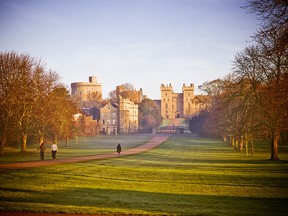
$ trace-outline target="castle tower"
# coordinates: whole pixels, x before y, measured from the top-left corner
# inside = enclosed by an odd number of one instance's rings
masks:
[[[184,83],[182,87],[183,97],[183,113],[184,117],[187,116],[191,115],[194,111],[193,98],[194,100],[194,84],[190,84],[190,86],[186,86]]]
[[[174,94],[173,89],[171,84],[165,86],[163,83],[160,88],[161,92],[161,114],[163,118],[182,118],[183,116],[183,94],[181,93],[175,93]]]
[[[161,114],[163,117],[164,118],[174,118],[174,113],[173,115],[172,107],[173,89],[171,84],[165,86],[164,84],[161,84],[160,91],[161,89]]]
[[[163,118],[184,118],[189,117],[193,115],[195,115],[201,111],[201,110],[206,109],[210,106],[211,106],[211,100],[212,99],[207,96],[201,95],[194,96],[194,84],[189,84],[191,85],[187,86],[183,83],[182,89],[182,93],[174,93],[171,84],[167,85],[161,84],[160,91],[161,89],[161,114]]]
[[[89,78],[89,82],[77,82],[71,83],[71,93],[72,99],[78,102],[80,107],[86,106],[89,107],[90,101],[89,96],[91,93],[95,93],[99,94],[99,99],[102,99],[102,84],[97,82],[97,78],[94,76],[90,76]]]

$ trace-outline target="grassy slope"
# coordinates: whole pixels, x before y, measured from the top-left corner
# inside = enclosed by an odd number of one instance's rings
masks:
[[[1,201],[0,210],[19,211],[52,212],[126,214],[146,214],[213,215],[287,215],[288,187],[288,161],[276,162],[269,161],[269,149],[267,145],[256,149],[256,156],[252,158],[241,153],[236,152],[222,142],[206,139],[200,139],[188,137],[173,137],[158,148],[143,154],[107,160],[44,167],[22,170],[1,170],[0,186],[0,195]],[[287,149],[281,149],[280,157],[287,160]]]

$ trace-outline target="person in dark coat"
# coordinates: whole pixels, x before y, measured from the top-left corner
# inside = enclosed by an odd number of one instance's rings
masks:
[[[43,160],[44,160],[44,155],[46,148],[45,144],[42,142],[40,146],[39,145],[38,150],[40,150],[40,159]]]
[[[119,155],[120,157],[120,154],[122,150],[121,151],[121,147],[120,142],[117,146],[118,157]]]

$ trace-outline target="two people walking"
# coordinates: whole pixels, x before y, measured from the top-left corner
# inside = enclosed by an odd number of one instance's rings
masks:
[[[58,147],[56,143],[54,141],[51,146],[52,159],[55,160],[56,158],[56,154],[58,150]],[[39,151],[40,149],[40,159],[43,160],[44,160],[44,156],[46,148],[45,144],[42,142],[38,148]],[[122,150],[120,143],[118,143],[117,148],[118,155],[119,157]]]
[[[58,150],[58,147],[56,143],[54,141],[51,146],[52,159],[55,160],[56,158],[56,154]],[[46,148],[45,144],[42,142],[38,148],[39,151],[40,149],[40,159],[43,160],[44,160],[44,156]]]

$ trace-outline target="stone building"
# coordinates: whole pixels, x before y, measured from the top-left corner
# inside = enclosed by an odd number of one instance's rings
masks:
[[[135,103],[128,99],[123,98],[120,96],[119,95],[118,102],[118,132],[121,134],[127,134],[134,133],[138,133],[139,125],[139,121],[138,123],[139,115],[138,117],[139,111],[139,109],[138,104]]]
[[[200,111],[209,107],[210,101],[208,97],[208,96],[199,95],[197,96],[194,95],[194,84],[189,84],[191,85],[187,86],[183,83],[182,89],[182,93],[175,93],[173,92],[173,88],[171,84],[167,85],[161,84],[160,91],[161,89],[161,114],[163,118],[183,118],[191,116],[196,114]]]
[[[114,105],[109,101],[104,107],[100,109],[100,113],[101,133],[109,135],[138,133],[139,127],[139,109],[138,104],[143,100],[143,96],[142,89],[138,91],[134,90],[126,90],[121,86],[116,86],[116,95],[117,99]]]
[[[141,88],[139,91],[135,90],[127,90],[122,86],[117,86],[116,88],[116,92],[118,107],[118,132],[122,134],[133,133],[138,133],[139,127],[139,108],[138,104],[142,102],[143,98],[143,93]]]
[[[114,105],[112,105],[109,101],[104,107],[100,109],[100,114],[101,132],[102,134],[115,135],[118,133],[118,128],[117,130],[118,124],[117,116],[118,112],[118,107]]]
[[[89,82],[77,82],[71,83],[71,96],[74,101],[76,101],[79,107],[93,107],[95,106],[94,102],[98,100],[101,101],[102,99],[102,84],[97,82],[97,78],[94,76],[90,76],[89,78]]]

